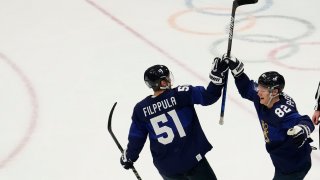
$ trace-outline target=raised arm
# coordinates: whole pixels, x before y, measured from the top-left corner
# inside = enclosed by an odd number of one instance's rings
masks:
[[[233,76],[235,80],[236,88],[237,86],[238,91],[242,97],[251,101],[252,101],[257,97],[256,84],[251,80],[249,78],[244,72],[244,65],[241,61],[234,57],[223,57],[223,60],[228,63],[230,69]]]

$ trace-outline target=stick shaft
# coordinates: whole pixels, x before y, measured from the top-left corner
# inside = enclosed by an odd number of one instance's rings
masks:
[[[229,34],[228,45],[227,53],[227,57],[230,57],[231,55],[231,51],[233,35],[234,25],[235,13],[238,6],[246,5],[249,4],[253,4],[258,2],[258,0],[234,0],[233,3],[231,17]],[[222,102],[221,106],[220,119],[219,123],[221,126],[224,122],[224,115],[226,99],[227,85],[228,80],[228,76],[229,70],[226,74],[224,87],[223,89]]]
[[[231,17],[229,33],[228,46],[227,53],[227,57],[230,57],[231,53],[232,42],[233,36],[234,23],[236,8],[238,7],[238,3],[236,0],[234,1],[233,2]],[[220,119],[219,123],[221,126],[224,122],[224,115],[225,109],[226,97],[227,87],[228,77],[229,71],[227,71],[225,79],[225,83],[224,85],[222,97],[222,101],[220,115]]]
[[[108,130],[110,134],[112,137],[112,138],[116,144],[118,148],[121,152],[122,153],[123,153],[123,149],[121,145],[114,134],[112,130],[112,125],[111,127],[112,122],[112,118],[114,110],[117,104],[117,102],[115,102],[109,114],[108,121]],[[140,176],[134,166],[131,168],[133,172],[138,180],[142,180]]]

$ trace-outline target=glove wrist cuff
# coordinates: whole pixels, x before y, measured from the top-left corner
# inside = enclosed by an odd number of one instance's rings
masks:
[[[311,131],[309,127],[307,125],[299,124],[300,125],[296,125],[302,128],[306,133],[307,137],[309,137],[311,133]]]
[[[211,82],[217,85],[223,85],[224,83],[224,79],[218,76],[216,76],[212,74],[210,74],[209,77],[211,80]]]
[[[244,71],[244,64],[241,62],[240,62],[237,67],[236,67],[232,70],[231,71],[234,77],[237,77],[241,75]]]

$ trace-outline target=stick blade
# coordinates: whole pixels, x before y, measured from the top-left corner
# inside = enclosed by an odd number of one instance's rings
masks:
[[[253,4],[258,2],[258,0],[236,0],[234,1],[238,1],[238,6],[244,5],[247,4]]]
[[[109,114],[108,121],[108,125],[107,123],[108,129],[109,130],[107,131],[112,132],[111,125],[112,118],[114,110],[117,104],[117,102],[115,102]]]

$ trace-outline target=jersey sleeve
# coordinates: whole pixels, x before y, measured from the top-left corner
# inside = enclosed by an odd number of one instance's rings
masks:
[[[140,120],[136,112],[137,112],[137,105],[134,109],[134,111],[132,117],[132,122],[130,128],[128,137],[127,154],[127,158],[131,159],[133,162],[137,160],[142,149],[146,141],[147,135],[148,137],[148,132],[145,123],[141,120]]]
[[[179,100],[184,104],[190,104],[188,105],[196,104],[200,104],[204,106],[210,105],[217,101],[220,98],[223,85],[216,85],[211,82],[210,82],[206,89],[202,86],[193,86],[189,85],[185,86],[181,86],[177,87],[177,92],[179,96]]]
[[[316,104],[315,107],[315,110],[320,111],[320,81],[315,95]]]
[[[256,83],[248,78],[248,76],[244,73],[242,73],[239,77],[235,77],[235,83],[238,90],[238,91],[242,97],[251,101],[254,101],[255,98],[257,98]]]
[[[310,133],[314,131],[315,128],[309,116],[305,115],[301,115],[297,112],[295,112],[290,114],[285,117],[283,125],[282,125],[284,129],[289,129],[295,126],[296,125],[304,125],[308,126],[311,132]]]
[[[310,131],[310,133],[314,131],[315,127],[311,120],[309,116],[305,115],[304,115],[300,117],[299,120],[299,124],[305,125],[309,127]]]

